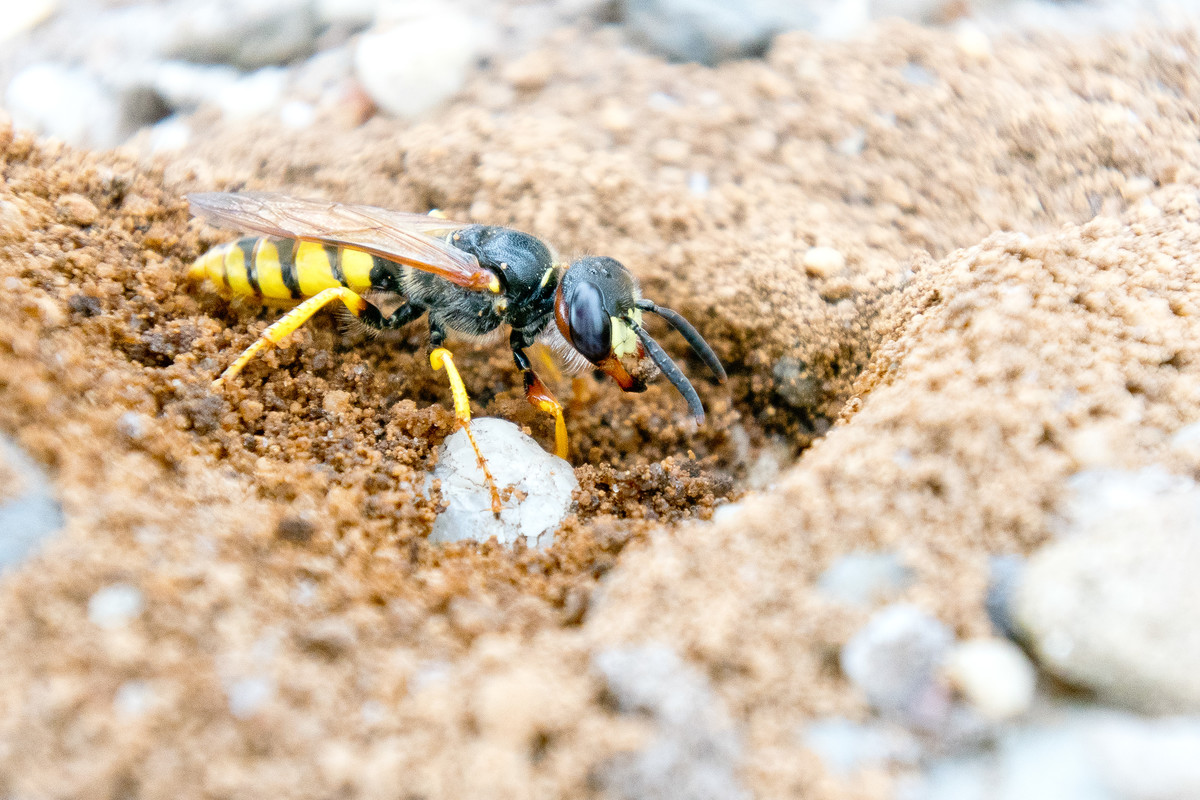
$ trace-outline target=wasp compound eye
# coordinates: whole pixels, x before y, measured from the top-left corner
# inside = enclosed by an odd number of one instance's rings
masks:
[[[585,358],[596,364],[608,357],[611,352],[611,320],[604,307],[603,296],[598,288],[590,282],[582,282],[575,287],[567,301],[567,324],[571,343]]]

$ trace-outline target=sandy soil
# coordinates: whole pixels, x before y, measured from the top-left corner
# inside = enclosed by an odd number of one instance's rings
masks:
[[[212,124],[204,142],[183,156],[149,166],[132,151],[92,155],[37,142],[0,124],[0,426],[52,470],[69,523],[43,553],[0,581],[0,792],[19,797],[577,797],[601,794],[609,758],[653,740],[652,719],[618,712],[595,666],[596,654],[647,641],[671,647],[706,678],[742,743],[741,783],[757,797],[884,797],[892,776],[874,771],[845,781],[826,775],[797,732],[816,715],[866,713],[837,667],[837,652],[866,616],[821,599],[813,581],[838,554],[886,548],[899,552],[918,578],[905,595],[965,634],[989,629],[983,605],[988,555],[1029,550],[1044,540],[1067,474],[1087,466],[1157,462],[1200,476],[1165,446],[1171,432],[1200,416],[1200,286],[1194,254],[1200,241],[1197,40],[1163,34],[1092,42],[996,42],[990,53],[945,33],[893,25],[853,44],[784,36],[765,60],[708,68],[667,64],[622,48],[602,34],[562,34],[515,71],[487,71],[451,107],[412,127],[376,117],[358,128],[334,119],[297,134],[268,123]],[[324,316],[216,396],[208,381],[278,313],[184,286],[185,265],[223,235],[187,219],[184,191],[241,187],[282,190],[508,224],[545,237],[566,254],[607,253],[632,266],[647,292],[691,317],[730,369],[728,387],[708,384],[697,361],[686,362],[711,413],[708,427],[690,431],[678,396],[665,384],[636,397],[597,381],[569,409],[579,506],[548,553],[425,544],[436,508],[413,489],[454,424],[443,379],[426,367],[421,326],[394,341],[345,339]],[[551,426],[526,404],[504,348],[465,348],[461,360],[480,412],[517,420],[548,445]],[[132,623],[107,628],[89,617],[89,598],[113,583],[137,587],[144,603]],[[839,249],[844,268],[803,263],[813,245]],[[665,330],[660,338],[682,359],[686,346]]]

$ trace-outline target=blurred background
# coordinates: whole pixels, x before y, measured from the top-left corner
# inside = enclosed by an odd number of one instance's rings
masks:
[[[18,125],[83,147],[110,148],[133,140],[154,153],[183,148],[215,114],[234,119],[274,114],[288,128],[305,128],[326,115],[354,124],[378,113],[414,119],[454,96],[474,70],[499,63],[517,90],[546,82],[551,65],[527,54],[563,27],[605,28],[630,45],[671,59],[713,65],[724,60],[762,55],[778,32],[801,29],[819,37],[851,39],[881,17],[900,17],[919,24],[952,27],[967,41],[1009,31],[1031,33],[1052,30],[1079,33],[1124,29],[1140,22],[1184,24],[1200,16],[1196,3],[1143,0],[1067,3],[994,0],[850,0],[841,3],[794,0],[365,0],[164,0],[155,3],[106,0],[5,0],[0,6],[0,103]]]

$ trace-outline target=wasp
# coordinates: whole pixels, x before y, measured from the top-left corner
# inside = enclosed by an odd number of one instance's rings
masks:
[[[450,331],[481,338],[508,326],[513,361],[523,374],[526,400],[555,419],[556,455],[567,457],[568,441],[562,406],[535,372],[526,350],[539,341],[561,354],[569,370],[592,366],[612,377],[625,392],[641,392],[659,374],[665,375],[686,401],[690,415],[703,423],[704,409],[691,382],[642,325],[643,313],[657,314],[678,330],[719,381],[726,381],[726,372],[711,347],[682,315],[642,297],[636,280],[625,266],[610,257],[586,256],[567,265],[559,262],[546,244],[529,234],[505,227],[455,222],[439,216],[394,211],[371,206],[302,199],[277,193],[194,193],[187,196],[193,214],[213,224],[256,235],[209,249],[189,270],[190,278],[208,281],[225,294],[299,303],[266,329],[212,384],[215,390],[237,375],[257,354],[277,344],[328,304],[340,302],[357,321],[376,331],[396,330],[428,314],[431,368],[446,371],[458,421],[466,431],[492,489],[493,511],[499,508],[498,495],[470,429],[469,395],[445,342]]]

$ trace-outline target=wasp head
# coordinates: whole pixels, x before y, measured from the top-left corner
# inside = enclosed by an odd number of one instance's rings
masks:
[[[687,401],[690,413],[701,421],[704,417],[703,406],[694,388],[680,369],[642,326],[643,311],[659,314],[684,335],[689,343],[722,382],[727,375],[712,349],[694,328],[679,314],[642,298],[633,276],[620,262],[608,257],[584,257],[571,264],[560,281],[555,299],[555,315],[557,326],[563,337],[591,363],[610,376],[626,391],[639,392],[645,390],[647,382],[664,373]]]

